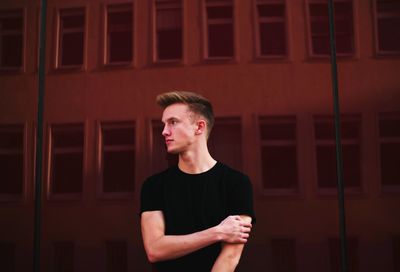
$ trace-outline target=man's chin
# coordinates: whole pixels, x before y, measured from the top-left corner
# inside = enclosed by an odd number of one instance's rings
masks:
[[[167,153],[172,155],[176,155],[179,154],[179,150],[175,149],[170,148],[172,149],[167,149]]]

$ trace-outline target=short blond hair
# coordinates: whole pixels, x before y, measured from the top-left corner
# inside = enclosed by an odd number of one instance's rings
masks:
[[[199,94],[191,92],[183,91],[171,91],[173,92],[168,92],[160,94],[156,97],[156,101],[159,106],[165,109],[167,107],[171,105],[180,103],[188,105],[189,110],[194,113],[200,115],[206,119],[207,127],[207,135],[208,137],[214,124],[214,115],[212,105],[208,99]]]

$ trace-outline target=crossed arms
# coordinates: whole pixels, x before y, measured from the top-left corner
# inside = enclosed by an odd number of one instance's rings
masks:
[[[178,258],[203,248],[216,242],[222,242],[222,249],[213,267],[212,272],[233,271],[238,264],[244,245],[247,241],[251,228],[251,217],[243,215],[229,216],[218,225],[205,230],[185,235],[165,235],[165,223],[162,211],[150,211],[142,213],[141,220],[141,227],[144,245],[147,256],[150,262],[158,262]]]

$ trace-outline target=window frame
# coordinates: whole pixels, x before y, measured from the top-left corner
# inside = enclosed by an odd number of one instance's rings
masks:
[[[87,69],[87,60],[88,26],[88,9],[87,5],[83,5],[79,6],[65,6],[57,8],[55,12],[55,22],[56,20],[55,29],[55,41],[54,49],[55,47],[54,64],[54,69],[61,71],[65,70],[68,71],[72,70],[83,71]],[[84,23],[82,28],[78,28],[83,31],[83,39],[82,64],[66,65],[62,65],[62,37],[64,33],[61,28],[61,12],[66,11],[70,15],[83,14],[84,18]],[[78,29],[73,29],[75,30],[67,33],[79,33]]]
[[[399,51],[385,51],[380,49],[379,36],[378,22],[381,15],[379,13],[377,9],[378,5],[377,2],[380,0],[373,0],[372,3],[373,22],[374,38],[375,51],[375,55],[380,57],[387,56],[400,56],[400,48]],[[392,18],[395,16],[391,16],[385,15],[382,17],[387,18]],[[394,11],[392,15],[395,14]],[[400,15],[399,13],[399,17],[400,19]]]
[[[97,197],[101,199],[132,199],[138,191],[137,184],[137,178],[138,172],[137,163],[138,153],[139,149],[137,145],[138,141],[138,130],[137,121],[132,119],[133,120],[118,120],[97,121],[97,135],[96,139],[97,153],[96,159],[97,177]],[[117,147],[111,147],[111,149],[123,150],[125,151],[133,149],[134,156],[135,156],[134,175],[134,190],[131,192],[103,192],[103,171],[104,167],[103,162],[104,161],[103,156],[103,127],[112,128],[134,128],[134,144],[133,148],[132,148],[127,145],[121,145]]]
[[[322,60],[326,59],[327,61],[330,57],[330,53],[326,54],[318,54],[314,53],[313,46],[313,35],[311,23],[310,4],[326,4],[328,8],[328,0],[305,0],[305,10],[306,18],[305,16],[306,23],[307,45],[308,57],[311,59],[319,60],[318,59]],[[357,36],[358,34],[356,26],[357,17],[356,8],[357,7],[354,0],[334,0],[334,4],[338,2],[351,2],[353,11],[352,12],[352,33],[353,51],[350,53],[340,53],[336,51],[336,56],[340,59],[353,59],[357,57],[358,53],[358,49]],[[336,24],[336,16],[335,19],[335,26]],[[329,20],[329,13],[327,19]],[[328,33],[328,39],[329,37],[329,31]],[[335,34],[335,37],[339,34]]]
[[[222,63],[231,62],[237,62],[238,60],[239,43],[238,34],[238,23],[237,21],[238,17],[237,13],[238,11],[237,4],[237,0],[231,0],[232,4],[232,22],[223,22],[228,20],[226,19],[212,19],[216,22],[211,23],[214,25],[225,24],[232,24],[232,36],[233,34],[232,41],[233,55],[228,57],[224,56],[219,56],[213,57],[209,56],[209,41],[208,26],[210,25],[208,21],[207,8],[209,6],[230,6],[230,5],[222,3],[230,0],[212,0],[216,2],[220,2],[223,4],[215,4],[207,5],[207,0],[201,0],[202,24],[202,57],[204,62],[224,62]]]
[[[87,172],[87,158],[88,154],[87,150],[88,142],[87,135],[88,137],[88,127],[87,122],[55,122],[47,124],[47,141],[46,168],[46,190],[47,200],[81,200],[86,190],[85,188],[86,182],[85,177]],[[54,181],[52,176],[53,174],[53,126],[60,126],[65,127],[72,126],[70,127],[82,126],[83,138],[82,151],[82,188],[81,192],[75,193],[53,193],[53,185]],[[77,147],[73,147],[71,153],[77,153],[81,151]],[[68,148],[61,148],[66,150]]]
[[[13,130],[17,130],[18,128],[22,129],[22,140],[23,138],[22,153],[23,173],[21,182],[22,190],[21,194],[0,194],[0,202],[9,202],[22,201],[26,200],[27,192],[28,170],[28,126],[26,122],[15,122],[11,123],[1,123],[0,126],[7,126],[11,127],[7,129]],[[13,154],[19,154],[18,150],[13,149],[11,152]],[[0,148],[0,153],[8,153],[7,150],[1,150]]]
[[[153,64],[181,64],[185,63],[185,44],[186,46],[185,39],[185,10],[187,2],[183,0],[175,0],[180,2],[180,7],[182,14],[181,18],[182,44],[182,51],[181,53],[182,55],[180,59],[160,59],[158,55],[158,51],[157,26],[157,4],[156,2],[161,0],[151,0],[151,10],[152,18],[151,22],[152,40],[152,60]],[[163,2],[169,2],[171,1],[165,0]],[[175,4],[169,4],[174,6]]]
[[[382,163],[381,154],[381,144],[384,143],[399,143],[400,146],[400,137],[389,137],[391,138],[383,137],[387,139],[381,139],[379,126],[382,119],[382,118],[386,120],[391,119],[400,120],[400,111],[396,111],[398,112],[381,112],[377,114],[376,121],[377,144],[378,170],[378,177],[380,192],[384,194],[399,194],[400,192],[400,181],[398,186],[383,185],[382,174],[381,161]]]
[[[255,46],[254,44],[255,50],[255,56],[256,60],[289,60],[291,51],[290,46],[290,28],[288,0],[253,0],[253,12],[254,16],[253,22],[254,26]],[[284,55],[263,55],[261,52],[262,47],[261,45],[260,28],[260,24],[264,22],[272,22],[276,20],[281,21],[277,19],[272,19],[263,18],[259,17],[258,10],[258,5],[262,4],[283,4],[285,8],[285,13],[282,22],[284,23],[285,35],[286,51]]]
[[[334,127],[334,116],[327,114],[314,114],[312,117],[313,147],[314,163],[314,179],[315,181],[314,190],[318,195],[322,196],[337,195],[337,185],[331,188],[321,188],[319,184],[318,175],[318,165],[317,146],[331,146],[335,151],[335,136],[331,139],[324,139],[318,140],[316,137],[316,131],[315,127],[316,123],[326,123],[332,122]],[[349,145],[359,145],[359,155],[360,159],[359,162],[360,182],[359,187],[344,187],[344,193],[352,195],[359,195],[365,193],[365,182],[363,170],[363,155],[364,151],[363,132],[363,119],[361,114],[357,113],[343,113],[340,117],[341,122],[350,121],[359,121],[359,132],[358,139],[343,139],[341,134],[341,141],[342,151],[344,146]],[[335,158],[336,156],[336,150],[335,152]]]
[[[22,27],[20,33],[15,30],[11,31],[11,33],[8,33],[4,34],[0,29],[0,73],[21,73],[25,72],[26,67],[26,63],[27,35],[27,11],[25,7],[15,7],[17,8],[5,9],[1,8],[0,13],[14,13],[14,14],[19,12],[21,13],[22,23]],[[3,35],[18,35],[19,33],[22,37],[21,60],[21,66],[17,67],[13,67],[3,66],[2,61],[1,63],[2,53],[2,47],[1,49],[2,43],[2,39]],[[4,16],[13,18],[12,14],[11,16]],[[0,17],[3,18],[5,17]]]
[[[256,118],[256,127],[257,133],[258,151],[259,165],[258,169],[259,175],[259,182],[262,194],[266,196],[300,196],[302,193],[301,178],[299,170],[300,164],[299,165],[300,158],[299,145],[300,141],[299,134],[299,124],[298,126],[299,118],[295,114],[281,115],[259,114],[255,116]],[[295,188],[273,188],[269,189],[264,187],[262,164],[263,164],[262,157],[262,148],[267,145],[278,146],[294,146],[296,150],[296,171],[297,183]],[[275,140],[277,139],[269,140],[265,140],[261,139],[261,128],[262,124],[273,123],[282,124],[282,122],[286,124],[294,123],[295,128],[295,138],[293,141],[289,140]]]
[[[103,12],[102,16],[103,22],[103,29],[102,33],[103,39],[102,43],[103,47],[102,61],[102,65],[106,67],[134,67],[136,59],[135,53],[136,49],[135,43],[136,39],[136,26],[135,22],[136,14],[136,4],[135,6],[136,1],[131,2],[117,2],[105,3],[103,6]],[[112,11],[110,12],[128,11],[130,7],[132,14],[132,30],[131,28],[132,34],[132,46],[131,51],[132,57],[130,61],[110,62],[109,57],[110,54],[108,33],[108,18],[109,10],[112,9]]]

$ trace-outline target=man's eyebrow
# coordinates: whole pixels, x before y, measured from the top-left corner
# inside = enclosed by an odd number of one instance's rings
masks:
[[[174,117],[169,117],[169,118],[165,120],[161,120],[162,123],[164,124],[170,121],[174,120],[178,120],[178,118]]]

